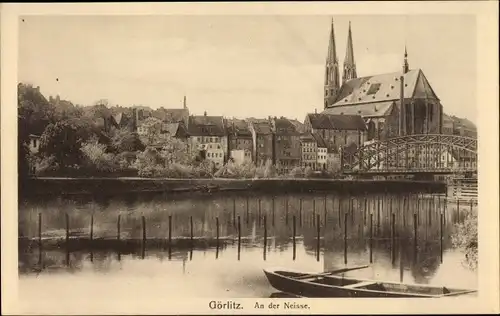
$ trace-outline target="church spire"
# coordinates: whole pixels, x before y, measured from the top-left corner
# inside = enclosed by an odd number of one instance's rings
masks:
[[[344,82],[351,79],[357,78],[356,67],[354,57],[354,52],[352,38],[351,26],[351,22],[349,22],[348,37],[347,45],[346,50],[346,54],[344,62],[343,81]]]
[[[407,53],[407,49],[405,44],[404,62],[403,65],[403,72],[404,74],[408,72],[409,70],[409,66],[407,58],[408,54]]]
[[[331,29],[329,38],[329,42],[327,55],[325,69],[324,99],[324,108],[330,106],[335,103],[338,91],[339,91],[339,74],[338,61],[336,53],[336,47],[334,29],[333,18],[331,24]]]

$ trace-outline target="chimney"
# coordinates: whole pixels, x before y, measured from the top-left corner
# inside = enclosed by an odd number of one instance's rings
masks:
[[[207,116],[207,112],[205,110],[204,112],[204,116]]]
[[[315,108],[315,114],[317,114],[317,108]]]
[[[187,109],[187,105],[186,96],[184,96],[183,101],[183,108],[186,109]]]

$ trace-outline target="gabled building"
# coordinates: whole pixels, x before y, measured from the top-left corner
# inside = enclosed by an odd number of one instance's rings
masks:
[[[345,146],[354,143],[358,147],[366,141],[367,135],[366,125],[362,117],[358,115],[343,115],[345,114],[336,115],[324,113],[311,113],[306,115],[304,123],[307,131],[320,135],[328,147],[334,147]]]
[[[224,161],[226,161],[228,156],[228,140],[226,127],[223,116],[208,116],[206,111],[203,116],[188,116],[187,132],[189,136],[189,148],[193,151],[199,150],[200,145],[211,143],[214,144],[219,144],[224,153]]]
[[[323,138],[319,133],[312,133],[313,138],[314,137],[316,144],[317,149],[317,153],[316,170],[326,170],[327,166],[328,158],[328,146],[324,139]]]
[[[272,128],[274,133],[274,148],[275,166],[278,173],[285,174],[289,172],[294,168],[300,166],[301,155],[300,134],[295,127],[287,118],[283,117],[278,118],[274,117],[271,121]]]
[[[301,134],[300,138],[301,150],[301,167],[305,168],[309,167],[316,171],[317,159],[317,142],[314,136],[309,132]]]
[[[239,156],[243,155],[244,160],[253,160],[253,140],[252,133],[250,129],[249,122],[244,120],[234,119],[225,120],[227,124],[226,128],[228,133],[228,150],[230,157],[235,158],[235,155],[238,155],[238,160],[241,160]]]
[[[152,112],[152,116],[156,117],[165,123],[177,123],[182,122],[186,125],[188,125],[188,119],[190,114],[187,105],[186,97],[184,95],[183,104],[183,108],[169,108],[169,109],[162,107]]]
[[[259,166],[265,164],[269,160],[274,164],[275,160],[273,147],[274,141],[274,136],[272,126],[270,120],[264,119],[249,119],[249,125],[250,131],[252,135],[253,159],[255,165]]]

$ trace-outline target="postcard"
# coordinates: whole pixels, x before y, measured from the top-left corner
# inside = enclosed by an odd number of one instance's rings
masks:
[[[6,314],[213,314],[498,313],[498,8],[491,2],[282,2],[111,4],[2,4],[2,26],[2,306]]]

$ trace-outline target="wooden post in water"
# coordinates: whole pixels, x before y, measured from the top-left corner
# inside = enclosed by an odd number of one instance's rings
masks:
[[[249,223],[249,199],[247,195],[246,200],[246,222],[248,226]]]
[[[168,217],[168,251],[169,259],[171,259],[172,243],[172,217],[170,214]]]
[[[297,259],[296,258],[296,216],[294,215],[292,220],[293,222],[293,260]]]
[[[40,269],[44,268],[42,266],[42,214],[40,213],[38,213],[38,243],[39,257],[38,262]]]
[[[347,211],[344,215],[344,264],[347,264],[347,219],[348,215]]]
[[[238,231],[238,262],[240,259],[241,243],[241,228],[240,217],[239,215],[237,219]]]
[[[415,251],[414,258],[414,259],[416,263],[417,247],[418,243],[417,238],[417,230],[418,226],[417,219],[418,221],[417,215],[418,214],[414,213],[414,217],[413,221],[414,227],[414,253]]]
[[[369,239],[370,245],[370,263],[373,263],[373,213],[370,213],[370,241]]]
[[[266,260],[266,256],[267,242],[267,217],[265,214],[263,219],[264,223],[264,239],[263,256],[264,260]]]
[[[92,263],[93,261],[93,229],[94,215],[92,212],[91,216],[90,225],[90,232],[89,237],[90,245],[89,243],[90,249],[90,259]]]
[[[272,227],[276,226],[275,225],[275,197],[273,194],[272,201]]]
[[[316,217],[317,235],[317,241],[316,254],[316,258],[319,263],[320,257],[320,217],[319,213]]]
[[[395,228],[396,214],[392,212],[392,206],[391,209],[391,241],[392,259],[392,264],[396,263],[395,262],[395,240]]]
[[[216,217],[216,259],[218,258],[219,246],[219,219],[220,218]]]
[[[442,213],[440,213],[440,256],[441,264],[443,261],[443,232],[444,214]]]
[[[366,225],[367,209],[367,197],[365,192],[364,201],[363,218],[363,223],[364,227]]]
[[[303,201],[301,197],[300,200],[299,205],[300,203],[299,210],[299,224],[301,228],[302,226],[302,213]]]
[[[261,200],[259,197],[258,204],[258,225],[260,228],[261,224]]]
[[[66,232],[66,240],[65,238],[66,244],[66,263],[69,267],[70,254],[69,237],[69,217],[68,213],[65,213]]]
[[[436,197],[432,196],[432,200],[429,200],[429,204],[428,215],[428,226],[432,226],[432,218],[433,212],[434,210],[432,206],[434,205],[435,198]]]
[[[378,195],[377,200],[377,235],[379,234],[380,224],[380,210],[381,206],[380,203],[381,205],[380,195]]]
[[[233,227],[236,227],[236,202],[234,197],[233,200]]]
[[[316,201],[313,196],[313,209],[312,218],[313,228],[314,226],[316,223],[315,224],[316,214]]]
[[[461,222],[460,205],[460,201],[458,195],[457,197],[457,209],[456,211],[458,224],[459,223]]]
[[[341,216],[342,212],[341,207],[342,203],[341,202],[342,198],[343,197],[339,196],[338,201],[338,223],[340,228],[341,226],[341,219],[342,221]]]
[[[193,218],[194,217],[190,216],[190,235],[191,247],[193,247]]]
[[[286,196],[285,201],[285,223],[288,227],[289,208],[289,203],[288,196]]]
[[[324,226],[326,227],[327,217],[327,196],[325,193],[324,200],[324,224],[325,222]]]
[[[142,216],[142,235],[142,256],[143,260],[145,256],[146,242],[146,223],[145,216]]]
[[[121,222],[121,215],[119,214],[117,218],[117,248],[118,250],[117,255],[117,259],[120,260],[121,260],[121,250],[120,252],[121,245],[120,241],[121,235],[121,226],[120,228]]]

